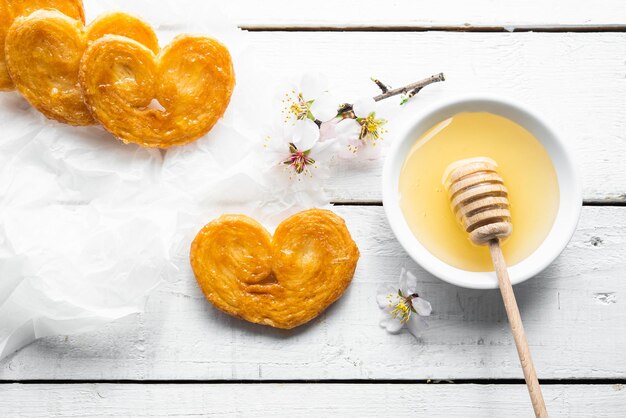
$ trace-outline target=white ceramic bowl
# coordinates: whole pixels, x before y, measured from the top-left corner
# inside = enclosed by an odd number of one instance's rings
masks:
[[[429,252],[415,237],[405,219],[399,204],[399,176],[405,160],[412,146],[421,135],[437,123],[462,112],[490,112],[507,118],[519,124],[532,133],[543,145],[548,152],[557,173],[560,195],[560,205],[553,227],[544,241],[530,256],[517,264],[509,267],[509,273],[512,284],[518,284],[537,274],[544,269],[562,252],[576,229],[582,204],[582,195],[581,188],[573,161],[566,149],[564,142],[540,117],[521,104],[505,99],[481,96],[472,96],[449,100],[419,114],[400,131],[394,134],[394,143],[385,162],[383,174],[383,198],[385,211],[390,225],[399,242],[413,259],[429,272],[445,281],[463,287],[479,289],[498,288],[497,279],[494,272],[470,272],[450,266]]]

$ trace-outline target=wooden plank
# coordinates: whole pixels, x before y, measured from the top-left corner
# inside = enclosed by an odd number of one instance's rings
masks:
[[[599,202],[626,202],[626,118],[623,110],[626,106],[626,74],[622,57],[626,56],[626,33],[593,33],[575,34],[521,33],[517,34],[433,32],[415,33],[316,33],[257,32],[248,34],[249,49],[245,56],[260,69],[268,71],[268,82],[299,78],[307,69],[324,71],[334,83],[338,101],[352,101],[363,96],[377,94],[377,89],[368,77],[375,76],[397,86],[443,71],[449,80],[426,88],[404,111],[392,116],[392,121],[398,123],[409,120],[416,110],[430,108],[436,101],[472,92],[493,94],[522,101],[542,115],[561,132],[577,159],[582,176],[585,200]],[[381,173],[382,159],[375,161],[341,161],[335,164],[332,177],[325,183],[332,201],[379,201],[381,197]],[[264,86],[247,87],[251,101]],[[394,142],[394,131],[392,126],[385,142]],[[268,100],[260,102],[259,107],[269,105]]]
[[[324,417],[328,416],[373,417],[387,416],[408,417],[422,416],[437,417],[483,417],[488,416],[527,417],[533,415],[525,385],[512,385],[364,384],[187,384],[183,385],[109,384],[61,384],[27,385],[0,385],[0,408],[6,416],[98,417],[188,416],[221,416]],[[622,385],[547,385],[543,389],[551,417],[622,417],[626,406],[626,392]]]
[[[326,73],[333,82],[339,100],[348,101],[379,93],[369,78],[375,76],[396,87],[439,72],[446,73],[447,82],[427,87],[403,112],[393,116],[394,122],[402,123],[410,119],[413,112],[433,105],[437,101],[468,93],[487,93],[518,100],[525,103],[552,124],[562,135],[577,160],[581,172],[585,199],[589,201],[626,201],[626,118],[623,110],[626,106],[626,86],[624,60],[626,53],[626,33],[576,34],[519,33],[515,34],[434,32],[422,33],[250,33],[250,53],[253,59],[275,79],[296,78],[311,68]],[[327,181],[326,186],[334,201],[377,201],[381,199],[381,161],[341,161],[335,166],[332,178]],[[393,125],[386,142],[394,142]]]
[[[335,210],[345,218],[362,253],[353,283],[343,298],[312,323],[291,331],[278,330],[243,322],[220,313],[205,301],[190,271],[185,253],[180,257],[180,275],[164,285],[151,297],[145,314],[129,317],[87,334],[43,339],[0,362],[0,380],[43,379],[87,379],[101,380],[254,379],[439,379],[522,378],[499,292],[462,289],[445,283],[426,273],[410,261],[391,233],[381,207],[339,207]],[[626,360],[622,348],[626,345],[626,308],[623,297],[626,292],[624,247],[626,243],[626,207],[584,207],[578,231],[563,255],[542,274],[516,287],[518,301],[540,379],[626,378]],[[378,327],[379,310],[375,302],[376,290],[382,282],[395,282],[402,265],[414,271],[419,279],[419,291],[433,304],[434,312],[429,321],[430,326],[418,341],[409,334],[390,335]]]
[[[223,7],[239,25],[251,28],[383,28],[436,29],[462,29],[533,28],[537,29],[556,28],[567,29],[593,27],[622,27],[626,21],[626,8],[624,2],[613,0],[598,2],[591,7],[582,0],[569,1],[561,0],[548,3],[538,0],[499,2],[484,0],[469,2],[458,0],[447,0],[432,2],[417,2],[409,0],[402,0],[390,2],[381,0],[361,0],[358,4],[328,0],[317,1],[313,4],[275,0],[260,2],[252,0],[223,1]]]

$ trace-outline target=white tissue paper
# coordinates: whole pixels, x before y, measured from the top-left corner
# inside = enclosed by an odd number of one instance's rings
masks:
[[[153,25],[163,46],[179,33],[199,33],[216,37],[230,49],[234,61],[237,83],[230,105],[224,117],[207,136],[191,144],[164,152],[121,143],[99,127],[76,128],[49,121],[32,108],[16,93],[0,93],[0,359],[40,337],[88,331],[126,315],[142,311],[148,294],[162,281],[175,275],[194,280],[188,263],[189,245],[201,226],[223,213],[243,213],[254,217],[272,229],[286,216],[304,208],[329,204],[321,190],[302,191],[298,193],[274,193],[260,166],[263,138],[260,127],[269,110],[266,102],[273,94],[268,87],[268,75],[259,73],[246,52],[246,35],[215,9],[213,2],[171,0],[158,2],[146,0],[120,1],[86,0],[85,5],[88,21],[106,10],[120,10],[137,14]]]

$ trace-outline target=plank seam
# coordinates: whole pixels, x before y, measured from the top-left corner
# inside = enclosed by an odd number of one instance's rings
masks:
[[[599,200],[591,200],[583,202],[583,206],[596,207],[626,207],[626,201],[622,200],[609,201]],[[383,201],[370,201],[366,200],[362,201],[354,200],[356,201],[335,201],[330,203],[334,206],[383,206]]]
[[[626,207],[626,201],[621,200],[611,201],[593,200],[589,200],[591,201],[584,201],[583,206],[597,207],[606,206],[622,207]]]
[[[523,33],[527,32],[548,33],[566,33],[570,32],[579,33],[621,33],[626,32],[626,25],[600,25],[586,26],[582,25],[560,26],[526,26],[522,25],[518,26],[512,24],[505,26],[435,26],[431,27],[425,26],[393,26],[389,27],[369,26],[272,26],[240,25],[240,29],[252,32],[466,32],[489,33]]]
[[[383,384],[413,384],[446,385],[450,384],[463,385],[525,385],[524,379],[470,379],[436,380],[392,379],[379,379],[375,380],[361,379],[302,380],[282,380],[278,379],[266,380],[225,380],[221,379],[211,380],[195,380],[191,379],[175,380],[140,380],[132,379],[110,380],[76,379],[77,380],[29,379],[25,380],[0,380],[0,385],[17,384],[33,385],[54,384],[140,384],[153,385],[176,384],[264,384],[349,384],[360,385]],[[614,379],[600,378],[596,379],[590,378],[582,379],[540,379],[541,385],[607,385],[626,384],[626,378]]]

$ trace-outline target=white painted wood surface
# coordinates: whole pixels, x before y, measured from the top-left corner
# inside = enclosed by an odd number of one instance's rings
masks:
[[[524,385],[333,384],[8,384],[1,381],[24,380],[178,380],[435,379],[522,379],[499,293],[455,288],[427,274],[410,261],[389,230],[381,207],[345,206],[336,209],[346,220],[363,254],[353,284],[344,297],[313,323],[293,331],[280,331],[241,322],[216,311],[203,298],[187,268],[174,282],[164,284],[150,299],[146,313],[114,322],[98,332],[40,340],[0,363],[0,416],[164,416],[168,415],[379,416],[530,416],[531,410]],[[591,3],[581,0],[496,2],[492,0],[417,2],[411,0],[342,2],[319,0],[312,3],[282,1],[222,0],[222,6],[242,28],[268,30],[249,34],[251,54],[278,78],[290,78],[312,69],[327,73],[340,99],[349,100],[378,93],[368,78],[375,75],[395,87],[438,72],[446,73],[447,82],[424,89],[399,119],[454,95],[477,92],[515,98],[534,108],[562,133],[579,164],[586,202],[626,203],[626,3],[621,0],[607,0]],[[626,292],[626,207],[585,207],[578,231],[563,255],[543,274],[515,288],[540,379],[626,379],[626,313],[623,297]],[[379,313],[374,298],[380,282],[395,281],[401,265],[417,272],[422,292],[435,308],[429,327],[418,341],[408,334],[392,336],[375,326]],[[544,385],[544,392],[551,416],[625,416],[625,392],[621,384]],[[326,186],[334,202],[380,202],[381,161],[341,163]]]
[[[362,254],[353,283],[343,298],[312,324],[290,331],[278,330],[247,323],[218,312],[203,297],[189,269],[182,270],[176,282],[166,284],[150,298],[147,313],[116,322],[97,332],[67,337],[47,338],[23,349],[0,364],[0,379],[85,379],[94,380],[259,379],[440,379],[523,378],[499,292],[462,289],[445,283],[427,274],[411,262],[394,238],[387,224],[381,207],[337,207],[336,211],[345,218]],[[623,297],[626,292],[624,248],[626,244],[626,207],[585,207],[578,232],[561,257],[541,275],[515,288],[539,378],[625,378],[626,314]],[[376,325],[379,317],[375,296],[379,283],[396,281],[402,265],[416,272],[420,282],[418,288],[434,307],[429,327],[418,341],[409,334],[390,335]]]
[[[476,385],[340,384],[228,384],[143,385],[127,384],[14,385],[0,386],[0,410],[5,416],[114,417],[216,416],[231,417],[251,416],[292,417],[506,417],[530,417],[532,413],[524,385]],[[553,417],[623,417],[626,403],[626,389],[621,385],[544,385],[547,406]]]
[[[389,1],[372,0],[348,1],[318,0],[314,2],[271,0],[262,1],[250,0],[230,0],[222,2],[224,8],[240,26],[254,28],[369,28],[382,27],[386,28],[447,29],[489,29],[506,28],[561,29],[574,28],[623,27],[626,22],[626,3],[619,0],[602,0],[591,3],[583,0],[557,0],[548,2],[539,0],[515,0],[506,2],[489,0],[467,1],[452,0],[430,1],[399,0]]]
[[[427,108],[437,101],[468,93],[494,94],[524,102],[542,116],[562,134],[578,163],[584,187],[584,198],[589,201],[626,201],[626,45],[626,33],[475,33],[441,32],[415,33],[260,32],[250,34],[251,52],[262,67],[288,79],[312,69],[322,71],[328,75],[340,100],[351,101],[365,95],[374,95],[379,92],[369,77],[375,76],[394,86],[399,86],[439,72],[446,73],[447,81],[425,88],[402,114],[393,116],[394,122],[400,123],[417,110]],[[369,162],[342,162],[326,185],[335,201],[377,201],[381,199],[381,160]],[[394,140],[392,131],[387,136],[388,143]]]

